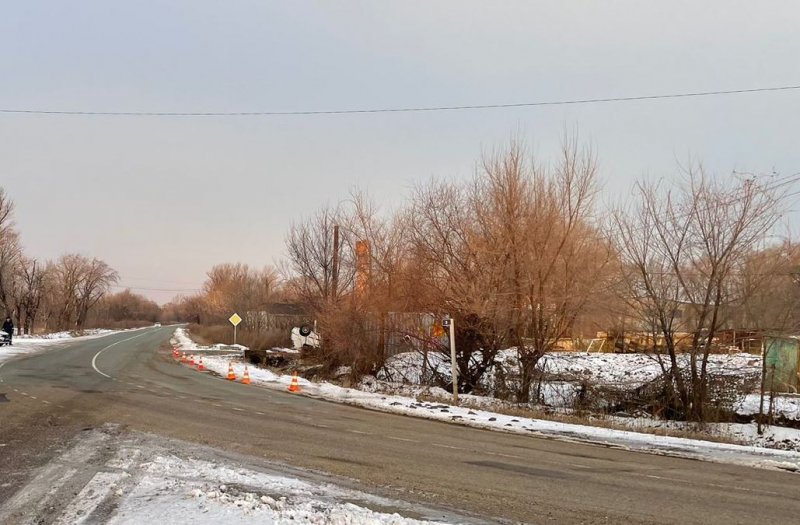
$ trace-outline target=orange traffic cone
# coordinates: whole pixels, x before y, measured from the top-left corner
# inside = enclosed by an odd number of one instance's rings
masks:
[[[194,367],[196,365],[195,358],[194,354],[193,353],[190,357],[190,365]]]
[[[251,383],[248,367],[246,365],[243,376],[242,381],[241,383],[247,385]]]
[[[205,369],[204,365],[203,364],[203,359],[201,355],[197,368],[198,371],[204,371]]]
[[[291,383],[287,390],[290,392],[301,392],[301,389],[298,382],[298,376],[297,371],[293,372]]]
[[[231,381],[235,381],[236,380],[236,376],[232,366],[232,363],[229,363],[229,367],[228,372],[227,379]]]
[[[184,363],[188,363],[189,361],[189,359],[187,357],[185,352],[182,353],[181,362]]]

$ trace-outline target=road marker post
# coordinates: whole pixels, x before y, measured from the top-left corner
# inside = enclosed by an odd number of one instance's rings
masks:
[[[233,326],[234,333],[233,338],[233,344],[236,345],[237,337],[237,326],[241,323],[242,319],[237,313],[234,313],[229,319],[229,321]]]
[[[456,357],[456,353],[454,320],[447,314],[442,321],[442,327],[445,328],[449,327],[449,339],[451,355],[451,366],[453,398],[453,404],[457,406],[459,404],[458,395],[458,371]]]

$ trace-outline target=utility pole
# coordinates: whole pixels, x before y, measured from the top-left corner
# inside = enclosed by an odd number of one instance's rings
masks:
[[[332,298],[334,301],[337,297],[338,291],[339,263],[339,226],[334,224],[333,239],[332,273]]]
[[[458,398],[458,370],[456,358],[455,330],[454,325],[454,320],[447,315],[442,321],[442,327],[449,327],[449,337],[451,356],[451,369],[452,381],[453,403],[456,407],[459,403]]]

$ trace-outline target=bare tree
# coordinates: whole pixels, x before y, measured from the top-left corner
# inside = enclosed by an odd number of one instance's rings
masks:
[[[215,321],[225,321],[233,312],[238,312],[243,316],[244,324],[243,328],[251,330],[259,330],[263,320],[259,312],[270,302],[279,282],[278,272],[270,266],[258,271],[242,263],[233,264],[227,263],[214,266],[207,274],[207,279],[203,286],[202,299],[205,303],[207,312],[210,318]]]
[[[337,301],[341,294],[352,286],[355,273],[352,254],[353,242],[347,235],[349,219],[339,208],[325,207],[304,222],[292,224],[286,239],[286,248],[288,256],[287,281],[291,276],[298,277],[290,282],[297,287],[297,294],[310,304],[318,305]]]
[[[16,289],[18,283],[22,252],[18,232],[15,230],[13,220],[14,204],[2,188],[0,188],[0,307],[5,311],[5,316],[14,316],[17,307],[16,302]]]
[[[63,329],[74,327],[79,330],[84,328],[89,311],[109,290],[111,286],[118,281],[118,274],[104,262],[96,258],[92,259],[76,254],[68,254],[62,256],[53,264],[51,272],[52,282],[52,302],[53,316],[56,320],[58,328]]]
[[[118,273],[104,262],[96,258],[90,260],[84,258],[81,277],[78,287],[78,294],[76,299],[77,311],[76,328],[81,331],[85,326],[89,310],[99,302],[108,292],[111,286],[120,280]]]
[[[21,280],[22,289],[19,301],[19,308],[21,319],[20,327],[26,335],[33,333],[39,313],[45,300],[47,277],[46,271],[40,262],[35,259],[26,259],[23,260],[21,267],[22,271]]]
[[[417,291],[418,307],[423,311],[430,311],[438,315],[448,313],[456,319],[457,362],[459,377],[459,391],[468,392],[477,387],[486,371],[493,367],[497,353],[507,345],[509,333],[509,312],[504,273],[498,270],[498,259],[486,238],[479,234],[479,224],[474,208],[476,202],[469,190],[447,182],[433,180],[415,189],[408,214],[408,228],[411,241],[412,273],[415,278],[411,288]],[[451,359],[444,346],[437,346],[446,360]]]
[[[669,362],[661,361],[670,412],[674,417],[705,421],[709,387],[708,358],[714,337],[724,324],[732,306],[744,303],[736,280],[750,253],[762,243],[782,213],[783,195],[780,189],[754,180],[737,181],[708,176],[698,167],[688,169],[686,182],[677,188],[668,187],[663,183],[641,183],[637,185],[638,203],[614,213],[613,220],[617,244],[627,270],[628,298],[632,312],[639,312],[640,327],[653,333],[653,350],[665,349]],[[683,351],[688,355],[688,365],[679,356]]]
[[[408,258],[410,246],[406,229],[407,223],[406,218],[401,212],[384,216],[366,193],[354,190],[348,203],[352,208],[349,222],[349,237],[360,243],[366,253],[364,259],[367,263],[367,268],[355,269],[366,274],[361,276],[365,288],[362,292],[368,293],[373,303],[380,302],[384,310],[390,308],[403,310],[409,298],[403,297],[404,287],[402,283],[404,268]]]

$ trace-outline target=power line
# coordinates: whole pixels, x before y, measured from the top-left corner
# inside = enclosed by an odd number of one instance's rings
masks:
[[[119,116],[142,117],[242,117],[265,116],[302,116],[392,113],[454,111],[516,108],[626,102],[714,96],[799,90],[800,85],[788,85],[784,86],[743,89],[706,91],[620,97],[596,98],[549,101],[468,105],[349,109],[280,111],[205,112],[167,112],[145,111],[86,111],[0,108],[0,113],[9,114],[76,116]]]
[[[112,288],[133,290],[142,291],[170,292],[200,292],[201,288],[173,289],[158,288],[138,287],[122,285],[111,285]]]

